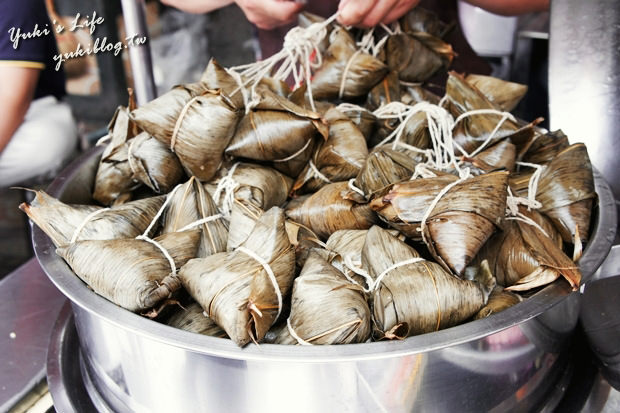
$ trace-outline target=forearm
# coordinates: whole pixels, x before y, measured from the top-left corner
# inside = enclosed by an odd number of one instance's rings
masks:
[[[493,13],[503,15],[517,15],[532,12],[545,11],[549,9],[549,0],[464,0],[471,4],[482,8]]]
[[[23,121],[29,105],[24,108],[20,105],[9,104],[9,105],[4,106],[5,113],[4,114],[4,118],[0,124],[0,155],[8,144],[16,130],[17,130]]]
[[[234,3],[234,0],[161,0],[162,3],[179,9],[186,12],[191,13],[199,14],[203,13],[207,13]]]
[[[40,70],[35,69],[7,66],[0,65],[0,103],[2,101],[3,115],[0,119],[0,153],[5,149],[15,132],[23,122],[33,97],[36,86],[39,76]]]

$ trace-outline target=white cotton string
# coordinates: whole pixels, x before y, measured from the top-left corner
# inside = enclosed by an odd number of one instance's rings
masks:
[[[528,209],[537,209],[542,207],[542,204],[535,199],[538,187],[538,184],[542,173],[546,166],[531,163],[523,162],[516,162],[517,165],[535,168],[536,170],[529,179],[528,184]]]
[[[206,223],[214,221],[223,218],[223,214],[217,214],[215,215],[209,216],[198,220],[191,223],[183,227],[177,231],[175,232],[181,232],[197,227]]]
[[[348,188],[357,193],[363,197],[365,197],[365,193],[362,190],[355,186],[354,181],[355,183],[356,178],[351,178],[348,182]]]
[[[469,170],[467,170],[467,173],[462,177],[448,185],[443,188],[437,195],[433,200],[425,212],[422,218],[421,223],[420,229],[423,241],[426,243],[428,242],[426,238],[425,233],[426,222],[435,207],[443,196],[451,189],[464,181],[469,178]]]
[[[350,255],[348,254],[343,257],[344,264],[346,268],[347,268],[354,273],[364,278],[365,282],[366,280],[367,288],[360,285],[363,289],[367,293],[372,291],[374,285],[374,281],[367,271],[362,268],[354,263]],[[359,285],[356,281],[351,278],[345,273],[345,277],[354,284]]]
[[[345,87],[348,74],[349,71],[355,59],[362,51],[363,50],[356,50],[351,56],[347,62],[344,68],[340,84],[339,93],[338,95],[339,99],[342,99],[344,95]]]
[[[448,96],[447,94],[443,96],[438,103],[438,106],[443,107],[448,100]]]
[[[298,344],[305,346],[312,346],[312,344],[302,339],[294,330],[291,325],[290,321],[290,317],[288,318],[287,319],[287,328],[292,337],[298,342]]]
[[[414,173],[410,179],[410,180],[414,180],[418,178],[418,177],[425,178],[433,178],[437,176],[436,173],[431,170],[427,164],[423,163],[418,163],[414,169]]]
[[[518,212],[516,216],[507,217],[504,219],[509,220],[514,220],[523,222],[535,227],[536,228],[542,232],[546,237],[550,238],[550,237],[546,231],[537,223],[532,219],[519,212]]]
[[[506,220],[515,220],[523,222],[533,226],[538,229],[546,236],[550,238],[547,232],[537,223],[534,220],[519,212],[519,204],[527,205],[529,210],[530,207],[534,209],[540,208],[542,205],[537,201],[531,202],[528,198],[516,197],[512,194],[512,192],[509,186],[507,189],[508,194],[506,202]]]
[[[182,185],[183,184],[179,184],[168,194],[165,201],[162,205],[157,213],[154,217],[151,222],[147,228],[141,236],[142,237],[147,237],[148,235],[151,231],[153,227],[157,222],[169,204],[174,194]]]
[[[395,269],[407,265],[419,262],[425,261],[426,260],[420,257],[417,257],[395,263],[389,267],[385,270],[376,278],[371,286],[371,290],[376,290],[383,279],[386,275]]]
[[[311,137],[302,148],[293,154],[287,157],[286,158],[273,160],[272,162],[286,162],[291,160],[295,158],[304,152],[308,147],[312,141]]]
[[[319,46],[320,42],[325,38],[327,31],[327,26],[337,18],[338,12],[324,21],[313,24],[306,28],[296,27],[290,30],[285,36],[282,50],[270,57],[261,61],[231,68],[230,70],[239,72],[247,79],[240,87],[250,85],[251,95],[255,95],[256,87],[262,78],[269,75],[279,62],[280,67],[273,77],[277,80],[284,80],[292,74],[297,85],[305,80],[307,84],[308,95],[311,106],[316,111],[313,97],[311,84],[312,70],[318,68],[322,63],[322,58]],[[315,61],[310,60],[312,53],[317,57]]]
[[[95,216],[99,214],[110,210],[110,208],[103,208],[92,212],[86,216],[80,224],[74,231],[70,241],[70,245],[71,244],[75,243],[80,233],[88,222],[90,222]]]
[[[231,94],[233,97],[237,92],[241,91],[242,97],[244,104],[245,109],[246,107],[246,113],[248,113],[250,105],[249,97],[247,89],[246,89],[240,74],[234,71],[235,70],[225,69],[228,74],[235,80],[238,86]],[[252,107],[256,105],[254,104]]]
[[[112,137],[110,134],[107,134],[98,139],[95,145],[96,146],[101,146],[107,143],[109,142],[107,141],[111,141]]]
[[[321,180],[329,184],[333,182],[323,174],[321,173],[312,160],[310,160],[309,163],[310,168],[315,176],[319,178]]]
[[[459,161],[454,154],[454,143],[452,137],[452,131],[454,123],[452,116],[445,109],[427,102],[420,102],[412,106],[406,105],[400,102],[392,102],[382,106],[373,113],[378,119],[399,119],[401,121],[397,128],[381,142],[377,146],[385,144],[395,138],[393,147],[407,145],[400,141],[407,124],[413,116],[421,112],[425,112],[427,119],[427,123],[432,149],[419,151],[426,154],[428,158],[427,163],[432,167],[439,170],[447,170],[453,167],[460,173]]]
[[[171,273],[176,276],[176,265],[173,259],[165,248],[160,244],[156,241],[146,236],[142,235],[139,236],[135,239],[145,241],[153,245],[159,249],[168,261],[171,269]]]
[[[505,121],[509,119],[514,122],[517,122],[513,115],[508,112],[505,112],[493,109],[478,109],[476,110],[468,111],[458,116],[454,122],[455,127],[459,122],[468,117],[478,115],[495,115],[502,116],[500,120],[493,130],[486,139],[475,151],[470,154],[463,154],[468,157],[473,157],[485,148],[492,140],[495,136],[501,126]]]
[[[253,251],[242,246],[240,246],[234,251],[239,251],[244,253],[252,258],[258,262],[266,271],[275,291],[277,297],[278,303],[278,311],[276,317],[274,318],[274,322],[279,318],[282,308],[282,294],[278,283],[275,275],[268,262],[267,262]]]
[[[369,112],[368,110],[358,105],[353,104],[345,102],[344,103],[340,103],[336,108],[338,110],[343,113],[358,112]]]
[[[175,124],[171,138],[170,149],[174,153],[174,147],[176,143],[176,138],[182,124],[183,120],[192,104],[202,95],[198,95],[189,100],[185,105],[182,110]]]
[[[221,210],[224,217],[229,218],[231,213],[235,190],[240,186],[240,183],[236,181],[233,177],[239,162],[236,162],[231,168],[226,175],[219,181],[213,195],[214,202],[219,206],[222,193],[224,193]]]

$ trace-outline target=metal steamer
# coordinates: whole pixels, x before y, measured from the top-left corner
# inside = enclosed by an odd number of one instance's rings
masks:
[[[517,305],[491,317],[444,330],[399,341],[331,346],[250,345],[240,349],[230,340],[198,335],[157,323],[125,310],[92,292],[55,253],[53,244],[38,228],[34,228],[34,248],[42,266],[52,281],[71,301],[80,347],[84,379],[97,394],[97,406],[100,411],[128,412],[289,412],[344,412],[469,411],[530,411],[552,408],[562,395],[557,392],[570,375],[567,360],[569,339],[577,323],[580,295],[572,292],[565,281],[559,280]],[[596,170],[595,179],[599,203],[594,215],[592,235],[580,263],[585,280],[598,268],[608,254],[615,235],[616,211],[612,192]],[[64,171],[49,188],[51,194],[66,202],[88,203],[101,148],[85,155]]]

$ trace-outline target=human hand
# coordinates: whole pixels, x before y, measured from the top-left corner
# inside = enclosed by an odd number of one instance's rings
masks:
[[[305,4],[287,0],[234,0],[243,11],[248,20],[259,28],[264,29],[270,29],[281,26],[296,20],[298,14],[304,8]]]
[[[352,25],[366,27],[371,27],[381,23],[387,24],[396,20],[418,4],[420,0],[340,0],[339,9],[340,14],[337,20],[344,25]]]

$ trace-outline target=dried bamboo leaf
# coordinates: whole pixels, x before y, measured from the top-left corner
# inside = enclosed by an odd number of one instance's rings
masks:
[[[312,81],[312,89],[313,97],[318,100],[328,100],[338,98],[342,88],[342,98],[347,99],[363,96],[384,77],[387,72],[387,68],[381,61],[369,54],[358,50],[352,37],[342,27],[333,30],[330,36],[331,43],[323,57],[323,64],[314,74]],[[340,88],[344,79],[344,87]]]
[[[504,139],[480,152],[472,158],[463,157],[463,160],[470,162],[473,167],[477,169],[482,173],[486,173],[501,169],[509,171],[514,171],[516,159],[516,146],[508,139]]]
[[[264,214],[263,210],[250,203],[240,200],[235,200],[233,204],[230,221],[230,228],[227,246],[227,251],[232,251],[242,244],[248,237],[260,217]],[[308,228],[300,224],[287,219],[285,222],[285,228],[291,244],[295,249],[296,264],[301,269],[310,249],[322,244],[317,235]]]
[[[292,330],[305,342],[318,345],[331,344],[344,344],[365,342],[370,336],[371,330],[371,320],[370,311],[362,289],[352,284],[335,268],[313,251],[308,258],[301,273],[294,283],[289,321]],[[285,344],[297,344],[296,339],[284,341],[277,340],[276,343]]]
[[[556,131],[537,135],[536,139],[528,147],[523,157],[523,161],[536,164],[546,164],[550,162],[562,151],[570,146],[569,144],[568,137],[560,130]]]
[[[130,115],[132,120],[142,129],[160,141],[169,145],[177,121],[185,105],[193,98],[199,96],[208,91],[206,85],[201,82],[176,86],[168,92],[132,111]]]
[[[415,258],[419,258],[419,254],[412,248],[379,227],[373,226],[368,232],[362,255],[364,266],[375,280],[388,269],[374,292],[373,301],[374,305],[373,316],[376,331],[380,337],[400,326],[404,327],[407,336],[426,333],[453,326],[467,319],[480,310],[484,304],[485,299],[483,291],[477,283],[467,280],[462,280],[451,275],[436,263],[424,260],[396,267],[393,265]]]
[[[501,287],[496,287],[490,295],[487,304],[472,318],[475,320],[485,318],[498,313],[519,303],[523,300],[520,296],[505,290]]]
[[[300,205],[293,207],[287,207],[286,211],[287,217],[308,227],[322,239],[326,239],[334,232],[341,229],[366,229],[377,222],[377,217],[367,204],[362,200],[348,199],[348,186],[346,182],[341,182],[327,185],[311,196]]]
[[[400,79],[407,82],[422,82],[427,80],[442,67],[447,67],[452,59],[453,53],[450,45],[432,37],[431,35],[416,32],[416,36],[406,33],[400,33],[398,34],[390,35],[385,46],[387,59],[387,64],[390,70],[398,73]]]
[[[329,183],[349,180],[357,175],[368,156],[368,150],[364,136],[349,118],[336,109],[330,109],[325,116],[329,126],[329,136],[326,142],[322,143],[311,159],[312,165],[308,164],[297,178],[293,186],[293,191],[300,193],[314,192]]]
[[[242,94],[239,90],[239,84],[232,75],[213,58],[211,58],[206,68],[201,77],[200,81],[206,89],[213,90],[221,90],[223,94],[229,97],[235,107],[239,109],[244,108],[244,103]]]
[[[228,175],[236,185],[233,194],[234,199],[243,200],[249,202],[262,209],[266,210],[274,206],[280,206],[285,202],[292,187],[292,179],[272,168],[262,165],[242,162],[238,163],[231,175],[229,173],[233,165],[222,167],[218,173],[218,177],[205,186],[213,197],[219,197],[221,203],[224,199],[223,193],[216,194],[215,191],[222,178]]]
[[[283,167],[286,173],[297,167],[297,175],[306,163],[313,152],[308,150],[312,143],[319,135],[326,139],[328,134],[327,126],[323,122],[317,113],[307,110],[265,89],[258,90],[260,103],[242,118],[231,142],[226,151],[227,155],[263,161],[272,161],[275,168],[282,171]],[[286,161],[297,161],[300,165]]]
[[[182,286],[177,274],[172,274],[170,264],[160,249],[147,241],[136,239],[116,239],[114,240],[97,240],[81,241],[57,248],[56,252],[66,260],[76,274],[98,294],[126,309],[135,312],[149,309],[168,297]],[[174,261],[177,268],[182,266],[195,255],[199,234],[198,230],[166,234],[154,239],[167,251]]]
[[[373,111],[382,106],[392,102],[401,102],[401,88],[398,73],[394,71],[391,71],[383,78],[384,79],[371,89],[368,95],[367,102],[367,108],[372,111]]]
[[[131,197],[130,193],[140,185],[134,179],[134,174],[130,166],[128,159],[128,150],[129,146],[127,141],[132,138],[137,134],[136,127],[130,119],[128,108],[122,107],[118,107],[108,126],[110,141],[104,150],[97,170],[94,187],[93,198],[105,205],[110,205],[117,201],[121,202]]]
[[[573,243],[577,228],[581,240],[584,242],[588,240],[592,205],[596,198],[591,163],[584,143],[574,144],[558,153],[545,168],[541,174],[536,193],[536,200],[542,203],[540,211],[549,217],[560,232],[564,241],[568,243]],[[511,180],[511,185],[521,196],[527,196],[527,183],[530,177],[526,174]]]
[[[528,88],[527,85],[506,81],[502,79],[484,75],[468,74],[465,79],[469,84],[475,87],[483,93],[491,103],[493,103],[499,110],[506,111],[512,111],[518,104],[527,92]]]
[[[567,280],[574,291],[580,286],[581,278],[581,274],[577,265],[568,257],[564,253],[551,238],[547,237],[534,227],[530,225],[519,223],[519,229],[526,245],[531,249],[533,256],[546,271],[548,269],[556,272]],[[516,283],[521,283],[521,280]]]
[[[365,195],[369,198],[375,193],[391,184],[410,178],[414,173],[417,162],[413,161],[407,154],[391,149],[389,146],[385,145],[373,149],[370,153],[365,163],[358,174],[354,182],[355,186],[363,191]]]
[[[129,143],[127,154],[128,158],[128,162],[133,174],[133,178],[139,181],[147,186],[157,193],[168,193],[174,186],[180,182],[184,175],[183,168],[176,155],[169,150],[170,149],[144,131],[132,139]]]
[[[276,320],[280,307],[277,293],[267,272],[261,263],[239,248],[231,253],[221,253],[189,261],[178,274],[190,295],[206,310],[209,317],[225,330],[232,340],[240,346],[247,344],[250,340],[260,341]],[[285,228],[283,210],[274,207],[261,216],[249,237],[241,246],[261,258],[273,272],[282,296],[286,296],[292,285],[294,275],[295,261],[294,251],[288,239]]]
[[[69,244],[77,229],[83,225],[75,240],[100,240],[136,237],[145,231],[165,200],[162,196],[148,198],[134,201],[112,207],[108,210],[100,213],[85,221],[91,214],[104,208],[91,205],[78,205],[66,204],[50,196],[43,191],[35,191],[35,197],[31,204],[22,203],[19,208],[26,213],[31,220],[48,235],[57,247]]]
[[[222,161],[223,153],[233,135],[240,116],[239,110],[227,96],[218,90],[208,90],[203,83],[178,86],[169,92],[131,112],[132,118],[140,127],[173,150],[177,155],[188,175],[194,176],[203,181],[207,181],[214,176]]]
[[[226,251],[231,252],[243,243],[249,236],[258,220],[263,215],[264,210],[252,203],[244,200],[235,199],[232,205],[230,219],[230,225],[228,238],[227,242]]]
[[[446,86],[446,95],[449,103],[448,107],[453,116],[457,117],[466,112],[479,109],[495,109],[494,105],[476,88],[468,83],[463,77],[454,72],[449,72],[449,77]],[[454,130],[454,141],[470,154],[487,140],[501,119],[501,115],[494,115],[483,114],[469,116],[458,123]],[[508,118],[499,128],[495,134],[492,143],[496,142],[514,133],[520,128]]]
[[[376,119],[375,115],[371,112],[363,108],[358,106],[359,107],[344,108],[340,107],[339,110],[345,114],[358,128],[368,142],[373,134],[376,128]]]
[[[163,222],[162,234],[180,231],[185,227],[199,220],[218,215],[219,212],[212,198],[195,177],[191,177],[187,182],[175,190],[165,214]],[[202,258],[216,253],[225,251],[228,235],[228,228],[222,217],[202,224],[197,227],[201,232],[196,256]]]
[[[166,324],[176,328],[195,333],[210,336],[226,338],[227,336],[225,332],[212,320],[204,314],[204,311],[198,303],[192,303],[185,308],[181,308],[174,314],[169,319]]]
[[[515,220],[506,220],[502,225],[502,230],[493,235],[476,256],[476,261],[488,260],[492,272],[496,277],[499,285],[506,287],[513,285],[519,280],[536,270],[541,265],[533,251],[541,245],[537,240],[534,245],[529,245],[524,238],[520,230],[521,226],[530,226],[530,224]],[[560,235],[551,223],[539,213],[535,211],[528,211],[524,208],[520,208],[519,212],[540,226],[552,240],[553,248],[547,244],[546,248],[562,249],[562,241]]]
[[[433,256],[444,268],[457,274],[463,274],[465,268],[500,223],[504,215],[506,206],[508,172],[493,172],[468,179],[453,186],[441,197],[433,208],[427,215],[425,230],[426,245]],[[421,235],[420,224],[432,202],[443,189],[457,180],[455,176],[445,175],[440,177],[401,182],[388,187],[370,202],[370,206],[390,225],[412,238],[419,239]]]

